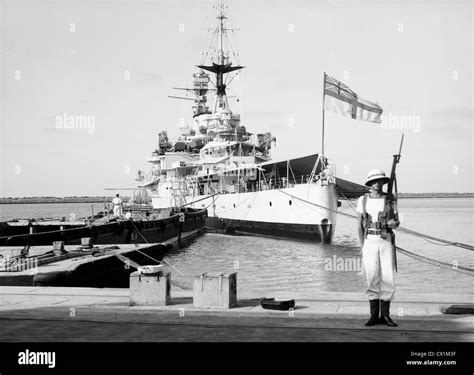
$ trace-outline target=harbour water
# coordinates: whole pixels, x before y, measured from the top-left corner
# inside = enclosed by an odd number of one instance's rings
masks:
[[[104,203],[66,203],[68,204],[58,203],[53,204],[49,203],[36,203],[34,204],[0,204],[0,221],[5,221],[13,219],[29,219],[33,218],[37,219],[41,218],[46,219],[60,219],[64,216],[66,220],[71,220],[73,217],[77,219],[92,215],[104,210]]]
[[[273,292],[287,292],[290,298],[293,292],[327,291],[350,292],[360,292],[365,290],[366,283],[361,262],[356,223],[353,219],[339,215],[334,239],[331,245],[318,244],[309,242],[264,237],[207,233],[172,251],[164,259],[176,268],[171,270],[173,279],[191,284],[193,276],[206,272],[238,272],[238,292],[251,292],[270,297]],[[428,199],[400,199],[399,205],[403,227],[440,238],[474,245],[474,198],[432,198]],[[398,272],[396,276],[397,291],[415,293],[473,294],[474,277],[418,261],[398,253]],[[474,252],[452,246],[448,246],[397,232],[397,245],[414,253],[449,264],[474,269]],[[71,214],[80,217],[91,215],[91,204],[17,204],[13,205],[0,205],[0,221],[16,218],[63,217],[69,218]],[[340,211],[353,214],[352,206],[344,201]],[[103,209],[103,204],[99,203],[93,205],[95,213]]]

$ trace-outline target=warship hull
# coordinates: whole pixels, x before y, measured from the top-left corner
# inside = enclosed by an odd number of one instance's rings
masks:
[[[209,215],[207,226],[213,228],[230,232],[237,231],[263,235],[311,240],[318,242],[331,243],[336,223],[338,201],[336,188],[334,184],[323,185],[312,183],[310,184],[301,184],[286,188],[244,193],[224,194],[206,197],[198,196],[193,199],[189,198],[186,199],[188,206],[195,208],[207,208]]]

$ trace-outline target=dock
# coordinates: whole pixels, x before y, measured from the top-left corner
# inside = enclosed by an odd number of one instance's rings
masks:
[[[474,306],[474,296],[438,294],[427,294],[399,293],[391,308],[391,316],[400,325],[396,328],[379,325],[365,328],[364,323],[368,317],[368,304],[363,293],[321,292],[294,293],[290,296],[296,300],[295,310],[287,311],[265,310],[260,305],[261,295],[246,294],[238,297],[238,306],[230,309],[201,309],[193,307],[193,291],[171,287],[172,304],[164,306],[130,306],[130,293],[128,288],[89,288],[9,286],[2,288],[0,299],[0,341],[5,342],[93,342],[298,342],[474,342],[474,315],[471,310],[469,314],[443,314],[441,310],[454,305]],[[288,293],[273,293],[265,297],[288,298]]]
[[[63,245],[61,250],[55,250],[50,246],[33,246],[28,249],[28,254],[22,257],[23,247],[0,247],[0,260],[7,260],[0,264],[0,286],[46,286],[73,287],[95,287],[124,287],[128,285],[130,271],[118,257],[124,256],[138,263],[155,264],[161,260],[166,252],[172,248],[173,239],[168,242],[147,244],[91,245],[89,249],[74,245]],[[13,264],[8,263],[13,259]]]

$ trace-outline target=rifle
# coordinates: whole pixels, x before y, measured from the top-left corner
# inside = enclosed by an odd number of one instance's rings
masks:
[[[394,198],[396,199],[397,192],[396,175],[396,165],[400,162],[401,154],[402,147],[404,138],[404,134],[402,134],[402,136],[400,144],[399,153],[395,155],[393,155],[393,161],[390,176],[390,180],[388,184],[387,195],[392,195],[393,188],[395,185],[395,196]]]
[[[387,228],[387,224],[389,220],[394,219],[398,224],[399,222],[398,212],[395,212],[393,208],[393,203],[397,202],[397,198],[398,193],[396,175],[396,166],[400,161],[402,148],[404,137],[403,133],[400,144],[399,153],[393,156],[392,169],[391,167],[390,179],[388,183],[387,193],[385,205],[385,210],[379,213],[378,221],[382,224],[383,230],[382,228],[381,238],[386,238],[388,234]],[[391,237],[393,248],[393,253],[395,269],[397,272],[397,262],[396,255],[395,236],[392,230],[391,232]],[[392,191],[395,190],[395,193]]]

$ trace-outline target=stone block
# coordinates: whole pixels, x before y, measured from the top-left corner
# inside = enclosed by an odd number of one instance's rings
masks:
[[[237,306],[237,273],[204,273],[194,278],[193,289],[193,303],[194,307],[203,308],[231,308]]]
[[[134,271],[130,276],[130,306],[144,306],[142,305],[151,306],[162,306],[170,304],[171,300],[170,292],[171,282],[171,274],[168,272],[160,272],[156,274],[143,274],[138,271]]]

